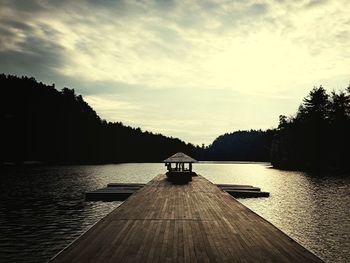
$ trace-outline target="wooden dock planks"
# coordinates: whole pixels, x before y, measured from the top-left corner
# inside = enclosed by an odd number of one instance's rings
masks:
[[[271,224],[244,206],[204,178],[200,176],[194,177],[192,182],[186,185],[173,185],[162,175],[155,178],[136,193],[131,196],[119,207],[103,219],[57,256],[51,262],[215,262],[324,262],[297,243]]]

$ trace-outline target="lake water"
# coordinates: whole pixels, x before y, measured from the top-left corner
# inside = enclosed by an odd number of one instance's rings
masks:
[[[95,223],[114,209],[119,206],[121,202],[84,202],[84,193],[102,187],[111,182],[131,182],[146,183],[158,174],[164,173],[165,167],[161,164],[122,164],[118,165],[70,166],[19,168],[1,171],[0,182],[0,262],[46,262],[78,237]],[[350,176],[339,176],[315,175],[299,172],[283,171],[271,168],[268,163],[217,163],[195,163],[194,170],[214,183],[248,184],[260,187],[272,195],[268,198],[246,199],[238,199],[245,205],[272,223],[301,244],[327,262],[350,262]]]

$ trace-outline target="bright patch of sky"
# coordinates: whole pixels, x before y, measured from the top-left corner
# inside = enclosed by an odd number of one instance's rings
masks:
[[[283,1],[231,0],[166,1],[156,0],[131,1],[55,0],[0,0],[0,72],[12,74],[32,76],[45,83],[54,83],[60,88],[65,86],[76,89],[101,117],[109,121],[120,121],[124,124],[175,137],[197,144],[209,144],[219,135],[241,129],[264,129],[277,127],[279,114],[289,115],[294,113],[301,101],[312,87],[322,85],[328,90],[345,88],[350,82],[350,2],[346,0],[313,0]]]

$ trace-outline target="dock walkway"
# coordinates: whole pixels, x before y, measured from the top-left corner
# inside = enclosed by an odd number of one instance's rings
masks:
[[[229,195],[201,176],[196,177],[187,185],[175,185],[169,182],[162,175],[156,177],[146,185],[130,197],[119,207],[95,225],[52,260],[52,262],[183,262],[324,262],[282,232],[274,226],[241,204]]]

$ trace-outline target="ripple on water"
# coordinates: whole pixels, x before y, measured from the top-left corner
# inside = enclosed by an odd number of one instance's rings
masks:
[[[84,193],[102,187],[111,182],[129,182],[146,183],[158,174],[165,172],[162,164],[123,164],[119,165],[39,167],[35,168],[6,170],[0,177],[0,262],[46,262],[83,233],[95,223],[121,204],[121,202],[84,202]],[[350,257],[350,211],[349,207],[350,199],[350,176],[337,177],[325,175],[321,177],[304,173],[283,171],[271,169],[267,163],[255,164],[242,164],[232,163],[228,164],[202,163],[194,166],[196,171],[215,183],[248,184],[258,186],[272,194],[269,198],[243,199],[238,200],[269,221],[327,262],[346,262]]]

